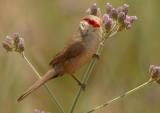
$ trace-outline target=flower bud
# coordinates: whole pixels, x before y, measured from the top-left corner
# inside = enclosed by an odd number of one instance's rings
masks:
[[[8,36],[7,35],[4,39],[4,42],[3,40],[2,44],[4,48],[5,49],[7,50],[5,51],[12,51],[14,47],[14,41],[12,37]]]
[[[19,37],[20,37],[19,33],[15,33],[14,32],[13,37],[15,43],[19,43]]]
[[[104,14],[103,17],[103,22],[106,32],[110,31],[110,30],[112,27],[113,26],[113,22],[112,18],[109,18],[111,17],[107,14]]]
[[[20,53],[24,51],[24,39],[22,38],[20,38],[20,40],[18,44],[18,52],[20,52]]]
[[[123,23],[126,17],[125,13],[124,12],[120,12],[119,14],[118,12],[118,21],[119,23]]]
[[[106,3],[106,11],[109,15],[110,13],[113,8],[113,7],[110,3]]]
[[[123,4],[123,5],[117,8],[118,13],[123,12],[126,14],[124,15],[128,14],[128,10],[129,6],[128,4]]]
[[[97,15],[97,8],[98,10],[97,5],[95,2],[91,7],[91,15]]]
[[[152,79],[155,80],[159,85],[160,83],[160,66],[152,65],[150,65],[149,69],[149,73]]]
[[[123,13],[128,14],[128,10],[129,6],[128,4],[123,4],[122,7],[122,12],[125,12]]]
[[[100,12],[100,8],[98,8],[96,3],[95,3],[88,9],[87,9],[86,13],[90,15],[100,16],[101,10]]]
[[[136,21],[138,19],[137,16],[130,16],[130,23],[134,23],[134,21]]]
[[[113,8],[110,13],[110,16],[114,19],[116,20],[118,16],[118,12],[117,9]]]
[[[132,24],[131,25],[130,21],[126,20],[124,20],[124,24],[126,28],[127,29],[131,28]]]
[[[103,17],[103,22],[106,23],[110,17],[108,14],[104,14]]]
[[[126,15],[126,19],[125,17],[124,23],[126,27],[126,29],[130,29],[132,26],[133,23],[135,23],[133,22],[137,20],[137,17],[135,16],[130,16]]]

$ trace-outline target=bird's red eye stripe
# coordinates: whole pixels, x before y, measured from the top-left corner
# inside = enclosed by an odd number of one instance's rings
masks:
[[[82,19],[86,21],[89,23],[89,24],[94,26],[95,27],[100,27],[100,20],[96,19],[90,20],[92,19],[86,18]]]

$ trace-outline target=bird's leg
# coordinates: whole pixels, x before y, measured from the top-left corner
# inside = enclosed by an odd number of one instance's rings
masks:
[[[100,55],[96,53],[95,54],[94,53],[92,57],[95,58],[99,59],[100,57]]]
[[[85,90],[86,85],[84,84],[73,75],[71,73],[72,78],[78,83],[78,86],[79,84],[83,91],[84,90]]]

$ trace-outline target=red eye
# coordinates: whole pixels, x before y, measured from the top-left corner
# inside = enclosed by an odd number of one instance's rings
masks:
[[[100,20],[96,19],[95,19],[84,18],[83,20],[87,21],[89,24],[95,27],[100,27]]]

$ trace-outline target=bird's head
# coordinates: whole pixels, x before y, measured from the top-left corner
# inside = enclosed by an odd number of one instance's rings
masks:
[[[89,31],[93,31],[92,32],[100,28],[101,22],[100,18],[96,17],[98,16],[90,15],[88,15],[84,17],[80,22],[80,26],[79,27],[81,31],[85,33]]]

